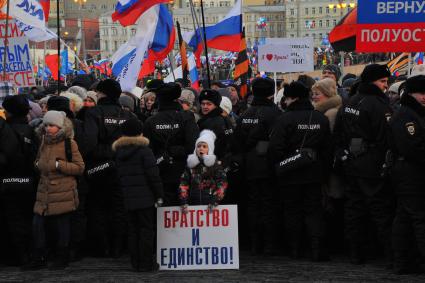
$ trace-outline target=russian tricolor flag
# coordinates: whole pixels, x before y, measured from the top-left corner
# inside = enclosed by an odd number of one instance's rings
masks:
[[[124,88],[132,89],[135,85],[137,80],[141,73],[148,73],[154,70],[156,61],[164,60],[173,48],[175,40],[175,31],[171,15],[165,5],[161,4],[153,7],[141,16],[139,21],[136,35],[125,44],[121,46],[113,56],[111,61],[113,62],[112,73],[118,78],[129,73],[129,69],[133,72],[137,71],[137,75],[134,81],[134,86],[130,87],[127,83],[120,85]],[[143,62],[143,69],[140,71],[142,62]]]
[[[157,4],[168,2],[170,0],[119,0],[116,6],[115,12],[112,15],[113,21],[119,21],[122,26],[134,25],[142,14],[146,11],[153,6]]]
[[[424,63],[424,52],[418,52],[415,57],[415,63],[419,65],[425,64]]]
[[[208,47],[220,50],[226,51],[239,52],[242,32],[242,0],[238,0],[223,20],[212,26],[209,26],[205,28],[207,43]],[[204,47],[202,39],[203,37],[203,29],[201,27],[194,32],[184,33],[183,37],[189,46],[193,48],[198,63],[201,63],[200,56]]]

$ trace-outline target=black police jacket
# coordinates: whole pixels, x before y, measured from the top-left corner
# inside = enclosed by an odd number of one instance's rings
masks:
[[[266,144],[269,142],[271,133],[276,121],[281,114],[281,112],[277,106],[271,101],[265,98],[254,98],[250,108],[241,115],[237,121],[237,125],[235,130],[232,144],[233,152],[243,154],[245,162],[245,172],[246,178],[250,180],[255,179],[267,178],[272,175],[273,171],[269,168],[266,154],[262,153],[260,147],[266,147]]]
[[[18,144],[18,140],[15,134],[11,128],[6,122],[3,118],[0,118],[0,172],[5,172],[11,161],[16,157],[15,155],[19,148]]]
[[[234,130],[230,119],[223,117],[221,108],[216,108],[206,115],[203,115],[198,122],[199,130],[201,131],[206,129],[210,130],[214,132],[216,136],[215,147],[215,154],[219,160],[223,161],[226,155],[230,153],[230,146]]]
[[[121,124],[130,119],[135,117],[135,115],[128,111],[122,109],[120,105],[116,102],[106,97],[99,100],[97,106],[86,110],[86,115],[84,121],[84,125],[85,145],[84,150],[87,154],[87,162],[89,165],[105,161],[111,160],[113,155],[111,146],[113,142],[117,140],[122,134],[120,127]]]
[[[195,142],[199,135],[199,130],[192,115],[183,111],[178,103],[174,102],[166,105],[161,105],[157,114],[147,119],[144,128],[144,136],[150,140],[150,145],[157,160],[159,167],[161,176],[163,183],[178,183],[186,165],[187,156],[194,152]]]
[[[359,139],[363,140],[360,152],[356,151],[355,157],[351,151],[349,159],[344,163],[345,173],[349,176],[354,176],[366,178],[380,178],[382,172],[382,168],[385,158],[385,154],[388,148],[388,122],[392,114],[392,110],[390,106],[388,97],[376,86],[372,84],[360,84],[357,94],[351,97],[346,104],[342,106],[337,115],[334,131],[334,139],[337,149],[337,159],[342,155],[340,153],[345,150],[353,151],[353,148],[349,149],[353,139]]]
[[[395,184],[395,189],[397,194],[409,194],[416,195],[418,194],[425,195],[425,176],[424,172],[425,168],[425,108],[416,101],[412,96],[405,94],[401,100],[401,108],[395,113],[390,122],[390,146],[394,156],[394,164],[391,171],[391,176],[392,180]]]
[[[37,183],[37,175],[34,167],[34,163],[38,151],[39,143],[38,139],[36,137],[34,129],[29,125],[26,117],[8,117],[7,123],[11,130],[10,135],[6,140],[10,143],[15,142],[16,147],[12,153],[13,154],[13,158],[9,160],[8,165],[2,172],[2,178],[32,178],[32,184],[28,183],[24,189],[23,185],[27,183],[22,182],[20,187],[22,190],[15,190],[16,193],[20,193],[25,192],[35,194]],[[7,191],[7,193],[14,193],[13,191]]]
[[[303,148],[309,148],[315,151],[317,155],[317,160],[313,163],[304,168],[296,169],[287,174],[278,177],[280,184],[296,184],[319,183],[324,182],[328,177],[330,169],[332,149],[330,127],[328,118],[318,111],[316,111],[310,101],[306,100],[297,100],[288,106],[285,113],[281,115],[276,124],[271,135],[268,153],[269,160],[274,166],[289,157],[293,156],[305,140]]]

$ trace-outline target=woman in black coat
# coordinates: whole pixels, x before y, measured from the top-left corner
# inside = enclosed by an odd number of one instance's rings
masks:
[[[124,136],[118,139],[112,146],[115,155],[115,159],[120,186],[123,193],[129,227],[128,236],[128,242],[131,255],[131,263],[133,268],[138,271],[152,271],[154,267],[154,206],[158,206],[162,204],[163,188],[156,161],[152,151],[148,146],[150,141],[142,135],[142,124],[136,119],[131,119],[122,124],[121,128]]]

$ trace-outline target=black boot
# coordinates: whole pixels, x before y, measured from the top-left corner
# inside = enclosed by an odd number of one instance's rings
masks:
[[[32,258],[30,262],[29,263],[22,266],[21,269],[24,271],[38,270],[43,269],[47,267],[47,262],[44,253],[44,251],[40,250],[36,250],[34,253]]]
[[[313,262],[326,261],[330,260],[329,259],[328,253],[327,253],[325,248],[323,247],[323,243],[320,238],[315,238],[317,237],[311,239],[311,258]]]
[[[68,248],[58,248],[56,252],[56,255],[54,261],[49,267],[50,270],[62,270],[68,267],[69,261],[69,253]]]
[[[364,255],[362,250],[362,246],[359,244],[351,244],[350,247],[350,262],[355,265],[360,265],[364,263],[365,262]]]

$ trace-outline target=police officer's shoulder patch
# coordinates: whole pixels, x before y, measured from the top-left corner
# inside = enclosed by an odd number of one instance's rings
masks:
[[[415,127],[415,123],[411,122],[409,122],[405,124],[407,130],[409,134],[413,136],[413,134],[414,136],[416,131]]]

